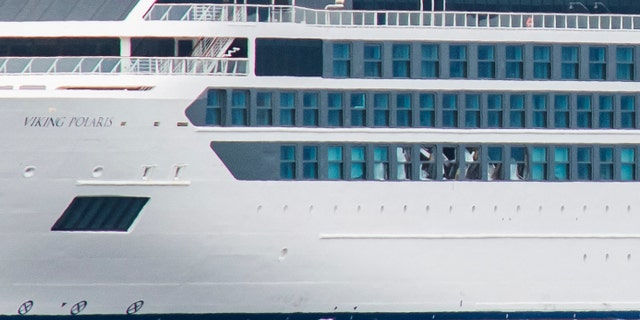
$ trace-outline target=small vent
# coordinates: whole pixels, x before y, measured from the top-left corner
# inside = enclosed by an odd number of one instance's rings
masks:
[[[108,231],[127,232],[149,199],[148,197],[97,196],[83,196],[74,198],[62,215],[56,222],[51,229],[53,231]]]

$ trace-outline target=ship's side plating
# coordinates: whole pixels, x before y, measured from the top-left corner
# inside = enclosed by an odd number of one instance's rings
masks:
[[[250,74],[243,76],[161,75],[16,75],[0,77],[0,127],[3,133],[0,182],[0,313],[10,315],[19,313],[57,315],[77,314],[174,313],[235,313],[430,312],[627,311],[640,309],[637,282],[640,200],[634,196],[638,182],[357,181],[237,180],[211,147],[213,143],[285,143],[420,144],[427,143],[600,145],[637,144],[640,137],[636,130],[434,129],[207,127],[194,125],[187,116],[187,108],[208,89],[375,90],[435,90],[567,92],[638,92],[637,82],[615,82],[352,79],[261,77],[253,75],[256,38],[398,41],[511,42],[629,44],[629,32],[508,29],[454,29],[391,27],[319,27],[300,24],[150,21],[131,17],[121,22],[28,22],[19,30],[1,29],[2,36],[70,36],[67,24],[77,24],[83,36],[131,37],[137,35],[173,37],[247,37]],[[149,197],[128,232],[51,231],[75,197]],[[252,167],[251,159],[234,159]]]

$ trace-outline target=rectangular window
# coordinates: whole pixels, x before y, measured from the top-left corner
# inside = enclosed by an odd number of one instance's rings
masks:
[[[319,110],[318,111],[319,103],[318,93],[310,93],[308,92],[303,94],[303,126],[318,126]]]
[[[397,147],[396,150],[397,175],[396,176],[397,180],[412,180],[412,165],[411,167],[412,159],[412,148],[408,146],[404,146],[402,147]]]
[[[382,76],[382,46],[378,44],[364,44],[364,76],[378,78]]]
[[[280,95],[280,108],[279,112],[280,118],[280,126],[291,126],[295,125],[295,115],[296,111],[295,100],[295,93],[291,92],[281,92]]]
[[[339,146],[330,146],[327,150],[327,161],[328,169],[327,178],[330,180],[339,180],[343,179],[343,148]]]
[[[422,145],[420,148],[420,180],[434,180],[437,178],[436,176],[435,151],[435,147]]]
[[[435,121],[435,94],[420,94],[420,109],[419,113],[420,121],[420,127],[434,127]]]
[[[602,95],[599,97],[598,120],[598,128],[613,128],[614,122],[614,108],[613,104],[614,98],[613,96]]]
[[[579,60],[578,47],[571,46],[573,47],[563,47],[561,51],[561,79],[571,80],[578,79],[579,73]]]
[[[449,54],[450,64],[449,68],[450,74],[450,78],[467,78],[467,52],[466,54],[467,47],[462,45],[451,45],[449,48]]]
[[[569,128],[570,124],[569,101],[569,95],[556,95],[554,98],[555,102],[554,103],[554,128]]]
[[[422,47],[421,75],[422,78],[439,78],[439,54],[438,45],[434,44],[423,44]]]
[[[393,77],[400,78],[409,78],[410,76],[411,46],[407,44],[394,44],[392,48],[393,70]]]
[[[487,124],[489,128],[501,128],[503,125],[503,96],[498,94],[489,94],[487,97]]]
[[[634,64],[634,48],[630,47],[617,47],[616,50],[616,72],[617,80],[624,80],[631,81],[635,79],[634,75],[635,71]]]
[[[464,175],[466,180],[477,180],[481,179],[481,162],[480,147],[467,147],[464,149],[465,153],[465,170]]]
[[[272,94],[268,92],[258,92],[256,95],[256,124],[259,126],[268,126],[272,125],[273,121],[272,114]]]
[[[599,166],[600,172],[599,172],[601,180],[613,180],[614,168],[614,158],[613,156],[614,152],[613,148],[609,147],[599,147],[599,153],[600,157],[599,158],[600,161]]]
[[[636,153],[634,148],[622,148],[620,158],[621,165],[620,170],[620,176],[621,180],[626,181],[631,181],[636,179],[636,175],[635,164],[636,163],[635,154]]]
[[[455,147],[443,147],[442,152],[442,168],[441,172],[443,173],[443,179],[448,180],[453,180],[457,179],[458,175],[458,149]]]
[[[621,127],[626,129],[635,128],[636,124],[635,97],[633,96],[622,96],[620,99],[620,109],[621,123]]]
[[[327,112],[327,122],[328,126],[333,127],[339,127],[343,126],[343,93],[329,93],[327,97],[328,99],[327,103],[328,103],[327,107],[328,111]]]
[[[569,179],[569,147],[558,147],[554,149],[554,180],[565,181]]]
[[[206,125],[214,126],[218,126],[222,125],[222,111],[226,106],[226,90],[208,90],[207,95],[207,106],[205,120]]]
[[[592,155],[591,148],[587,147],[578,147],[577,150],[577,172],[579,180],[592,180]]]
[[[374,148],[373,176],[374,180],[389,180],[389,164],[388,147],[383,147],[379,146]]]
[[[296,158],[295,154],[296,154],[296,146],[281,146],[280,151],[281,151],[280,158],[280,178],[287,180],[292,180],[296,178],[296,164],[295,162]]]
[[[335,43],[333,46],[333,77],[347,78],[351,76],[351,45],[346,43]]]
[[[377,93],[373,95],[374,113],[374,126],[381,127],[389,127],[389,94],[383,94]]]
[[[366,179],[366,166],[365,147],[361,146],[351,147],[351,157],[350,180],[362,180]]]
[[[523,51],[522,46],[510,46],[506,46],[506,78],[513,79],[523,79]]]
[[[318,153],[317,147],[313,146],[303,146],[303,179],[309,179],[311,180],[318,179]]]
[[[528,171],[526,157],[527,159],[527,153],[525,147],[510,147],[510,155],[509,180],[526,180]]]
[[[533,128],[547,128],[547,95],[533,95],[532,99],[533,101]]]
[[[509,123],[511,128],[524,128],[525,124],[525,96],[520,94],[510,95],[509,114]]]
[[[454,128],[458,127],[458,99],[457,95],[453,94],[443,94],[442,113],[442,122],[443,122],[442,126],[446,128]]]
[[[231,122],[233,126],[245,126],[249,123],[247,121],[247,117],[249,98],[249,91],[232,91],[231,112]]]
[[[488,161],[487,180],[489,181],[500,180],[504,180],[503,171],[503,148],[500,146],[493,146],[487,148],[488,154]]]
[[[476,94],[467,94],[465,98],[465,128],[480,128],[480,95]]]
[[[364,127],[366,123],[366,97],[365,93],[352,93],[351,96],[351,104],[350,108],[351,110],[350,117],[351,115],[351,121],[350,125],[354,127]]]
[[[551,46],[533,46],[533,73],[534,79],[550,79],[551,75]]]
[[[538,181],[547,179],[547,162],[548,164],[547,155],[547,149],[544,147],[533,147],[532,150],[531,181],[532,180]]]
[[[581,95],[577,97],[577,128],[592,128],[592,109],[591,96]]]
[[[606,47],[589,47],[589,79],[594,80],[606,80]]]
[[[478,48],[478,77],[483,78],[490,79],[495,78],[495,50],[494,46],[490,45],[479,45]]]
[[[398,127],[408,127],[412,126],[412,98],[411,94],[397,94],[396,99],[396,121]]]

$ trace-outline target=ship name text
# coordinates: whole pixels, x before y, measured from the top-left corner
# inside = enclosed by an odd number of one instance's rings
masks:
[[[64,127],[73,127],[77,128],[86,127],[94,128],[111,127],[113,124],[113,117],[102,117],[80,116],[69,117],[33,116],[27,116],[24,120],[24,127],[55,127],[59,128]]]

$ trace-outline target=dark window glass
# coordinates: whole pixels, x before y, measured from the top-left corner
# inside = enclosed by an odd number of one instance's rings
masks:
[[[547,95],[533,95],[532,99],[533,101],[533,124],[532,122],[534,128],[547,128]]]
[[[458,127],[458,99],[457,95],[453,94],[444,94],[443,96],[442,113],[442,117],[443,127],[448,128],[453,128]]]
[[[480,128],[480,95],[476,94],[467,94],[465,98],[465,128]]]
[[[249,98],[249,91],[232,91],[231,112],[231,121],[233,126],[245,126],[249,123],[247,121],[247,117]]]
[[[207,106],[205,120],[206,125],[218,126],[222,125],[222,111],[226,106],[226,90],[208,90],[207,95]]]
[[[556,95],[554,99],[555,99],[554,108],[554,128],[569,128],[570,123],[569,104],[569,95]]]
[[[488,147],[487,152],[488,150],[488,161],[487,180],[491,181],[496,180],[504,180],[503,169],[504,164],[503,161],[503,147],[499,146],[494,146],[492,147]]]
[[[279,111],[280,119],[280,125],[285,126],[291,126],[295,125],[295,93],[289,92],[280,93],[280,113]]]
[[[411,94],[398,94],[396,97],[396,121],[398,127],[410,127],[412,124],[412,99]]]
[[[620,100],[621,127],[627,129],[636,127],[636,119],[635,121],[636,116],[635,97],[633,96],[622,96]]]
[[[466,46],[460,45],[451,45],[449,48],[450,67],[449,65],[451,79],[452,78],[467,78],[467,59]]]
[[[373,178],[375,180],[389,180],[389,164],[388,147],[383,146],[374,147]]]
[[[616,50],[616,72],[617,80],[634,80],[634,48],[630,47],[617,47]]]
[[[599,150],[600,159],[599,172],[601,180],[613,180],[614,168],[614,160],[613,156],[614,152],[613,148],[607,147],[600,147]]]
[[[410,45],[406,44],[395,44],[392,49],[393,57],[393,77],[404,78],[410,77],[410,63],[411,57],[410,53],[411,49]]]
[[[346,43],[337,43],[333,45],[333,77],[350,77],[351,63],[351,45]]]
[[[614,124],[614,108],[613,103],[614,99],[613,96],[608,96],[601,95],[599,98],[598,124],[599,128],[613,128]]]
[[[488,45],[479,45],[478,48],[478,78],[495,78],[495,50],[494,46]]]
[[[554,166],[553,171],[555,181],[556,180],[564,181],[569,179],[570,166],[569,161],[569,147],[558,147],[554,149]]]
[[[327,122],[328,126],[335,127],[339,127],[343,125],[343,93],[328,93],[327,118],[328,116]]]
[[[420,94],[420,115],[419,113],[420,121],[420,127],[434,127],[435,121],[435,94]]]
[[[592,161],[591,148],[587,147],[578,147],[577,150],[577,160],[578,180],[592,180]]]
[[[303,146],[303,179],[318,179],[318,152],[317,147],[313,146]]]
[[[561,51],[561,78],[569,80],[578,79],[579,71],[579,62],[578,47],[563,47]]]
[[[350,179],[355,180],[364,180],[366,177],[366,166],[365,147],[357,146],[359,147],[352,147],[350,151],[351,151],[351,162],[350,175]]]
[[[489,128],[501,128],[503,125],[503,96],[498,94],[489,94],[487,97],[487,114],[488,118],[487,120],[487,124]]]
[[[534,60],[533,65],[534,79],[550,79],[551,73],[551,47],[547,46],[534,46],[533,51],[534,57],[533,55]]]
[[[593,80],[606,80],[606,47],[589,47],[589,78]]]
[[[318,93],[303,93],[303,126],[318,126],[319,110],[318,111],[319,103]]]
[[[267,92],[258,92],[256,98],[256,125],[261,126],[267,126],[272,125],[272,94]]]
[[[327,150],[327,158],[328,172],[327,176],[329,180],[339,180],[343,179],[343,147],[337,146],[330,146]]]
[[[421,77],[426,78],[439,78],[439,54],[438,45],[432,44],[423,44],[422,47],[421,75]]]
[[[522,46],[506,46],[506,78],[515,79],[523,79],[523,51]]]
[[[547,165],[548,161],[547,154],[547,149],[544,147],[533,147],[532,150],[531,178],[531,180],[536,180],[538,181],[547,179]]]
[[[634,148],[622,148],[620,158],[621,165],[620,170],[620,176],[621,180],[625,181],[636,180],[636,174],[635,165],[636,161],[635,156],[636,153]]]
[[[525,95],[510,95],[509,114],[509,123],[511,128],[524,128],[525,124]]]
[[[290,180],[296,178],[295,161],[296,157],[295,156],[295,146],[281,146],[280,151],[281,151],[280,156],[280,178]]]
[[[351,96],[351,103],[350,107],[351,113],[350,112],[351,120],[351,126],[358,127],[364,127],[366,123],[366,95],[363,93],[352,93]]]
[[[374,126],[384,127],[389,126],[389,94],[383,94],[377,93],[373,95],[374,119]]]
[[[382,77],[382,46],[378,44],[365,44],[364,49],[364,73],[365,77]]]
[[[577,99],[577,128],[592,128],[592,105],[590,96],[580,95]]]

